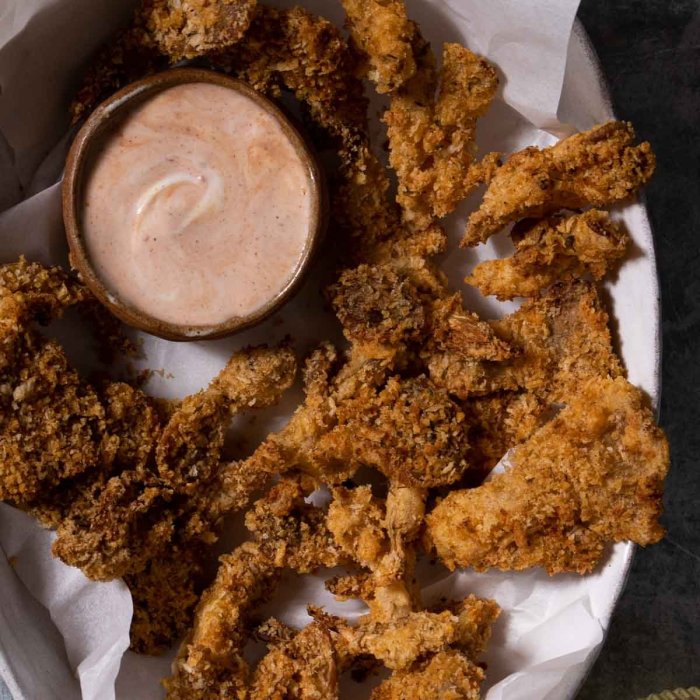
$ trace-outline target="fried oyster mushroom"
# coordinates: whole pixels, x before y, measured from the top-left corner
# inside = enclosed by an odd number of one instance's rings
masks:
[[[309,611],[316,621],[329,630],[336,650],[336,665],[344,670],[352,666],[355,660],[373,658],[393,671],[392,676],[373,691],[372,698],[417,698],[425,700],[444,696],[431,694],[443,689],[454,693],[446,697],[465,698],[478,698],[480,686],[484,678],[484,671],[477,663],[477,658],[484,650],[490,638],[492,625],[501,612],[495,601],[480,599],[472,595],[442,610],[413,612],[408,610],[385,621],[377,620],[370,614],[353,627],[342,619],[313,608]],[[430,679],[425,671],[429,668],[436,672]],[[448,679],[447,673],[456,674]],[[412,681],[416,686],[410,691]]]
[[[81,568],[87,576],[96,580],[107,580],[142,571],[149,560],[163,555],[171,543],[195,542],[206,543],[216,540],[219,520],[226,514],[218,507],[222,502],[221,485],[256,487],[257,480],[226,480],[233,467],[219,464],[226,428],[233,414],[252,405],[263,406],[274,403],[293,380],[295,365],[293,353],[286,346],[278,349],[257,348],[234,354],[217,378],[204,390],[182,402],[165,425],[157,441],[154,462],[139,468],[133,465],[75,500],[57,529],[57,538],[53,545],[53,552],[67,563]],[[233,497],[229,494],[231,505],[239,500],[244,506],[252,491]]]
[[[501,611],[494,602],[469,596],[461,602],[439,611],[409,613],[383,623],[361,620],[359,626],[350,626],[342,619],[325,613],[316,607],[308,608],[315,621],[297,633],[272,618],[257,629],[269,645],[268,654],[261,660],[252,675],[247,698],[291,698],[298,700],[338,700],[338,675],[354,666],[367,667],[382,661],[393,671],[392,676],[373,691],[372,698],[415,698],[431,700],[436,697],[477,698],[485,673],[476,661],[490,639],[492,624]]]
[[[497,169],[491,178],[481,206],[470,216],[462,246],[473,246],[485,241],[510,223],[526,218],[540,218],[561,209],[580,209],[587,206],[604,207],[628,198],[649,181],[655,169],[655,158],[648,141],[635,146],[635,131],[630,123],[613,121],[594,127],[588,131],[573,135],[548,148],[529,147],[510,156],[503,166]]]
[[[209,700],[213,698],[245,697],[250,680],[250,669],[242,654],[249,632],[249,618],[255,606],[271,594],[283,569],[289,568],[304,574],[321,566],[335,566],[343,562],[343,557],[325,526],[325,513],[304,501],[309,489],[303,478],[289,477],[276,484],[267,495],[255,503],[246,520],[255,540],[244,543],[230,554],[221,556],[216,579],[203,595],[197,607],[193,628],[182,644],[173,666],[173,675],[164,681],[168,700]]]
[[[455,209],[457,205],[475,186],[489,177],[497,164],[498,154],[491,154],[480,164],[475,163],[476,147],[475,140],[476,120],[488,110],[498,87],[497,73],[489,63],[458,44],[448,43],[443,46],[442,66],[438,74],[433,53],[416,24],[408,19],[403,0],[342,0],[352,40],[366,60],[368,76],[379,93],[391,93],[390,105],[384,116],[388,129],[390,163],[398,178],[397,200],[405,224],[415,231],[425,229]]]
[[[254,17],[258,0],[144,0],[136,15],[136,23],[143,27],[149,39],[163,55],[167,56],[171,63],[193,58],[215,51],[222,51],[239,41],[248,29]]]
[[[426,540],[449,568],[468,566],[483,570],[494,567],[504,570],[518,570],[539,565],[552,574],[563,572],[589,573],[600,561],[606,544],[628,540],[644,545],[660,541],[664,531],[657,521],[661,511],[662,484],[669,465],[668,444],[640,390],[621,378],[593,377],[570,398],[566,408],[513,452],[510,468],[479,487],[450,493],[427,516]]]
[[[468,466],[466,455],[468,447],[462,413],[444,390],[436,388],[426,377],[405,380],[392,376],[381,389],[366,388],[353,396],[343,397],[333,392],[322,398],[317,407],[308,402],[300,407],[286,428],[267,439],[250,459],[251,466],[256,469],[284,471],[295,467],[320,482],[339,483],[351,476],[362,466],[370,466],[405,485],[425,487],[451,483],[457,480]]]
[[[57,342],[42,335],[36,327],[63,315],[65,309],[90,302],[92,298],[84,286],[58,267],[48,268],[21,258],[19,262],[0,266],[0,452],[2,478],[0,482],[0,498],[28,510],[65,480],[77,479],[109,464],[115,456],[116,443],[106,434],[108,417],[103,401],[94,388],[82,379],[70,365],[66,354]]]
[[[363,569],[363,573],[332,579],[325,584],[339,599],[361,598],[370,608],[370,619],[374,622],[388,623],[411,612],[419,603],[419,596],[413,576],[416,543],[423,522],[427,493],[425,489],[403,486],[391,481],[386,499],[374,497],[369,486],[362,486],[351,489],[337,487],[332,490],[333,499],[328,509],[327,526],[337,545],[355,564]]]
[[[485,674],[475,661],[487,644],[492,624],[500,612],[496,603],[471,596],[445,609],[423,610],[417,585],[413,578],[416,540],[420,532],[425,511],[426,491],[390,483],[387,498],[383,500],[373,496],[368,486],[334,489],[327,521],[337,543],[354,562],[370,572],[327,582],[328,588],[340,598],[361,597],[371,611],[353,626],[340,619],[312,609],[312,616],[332,630],[342,669],[351,666],[356,659],[374,658],[393,671],[392,677],[375,690],[372,697],[403,697],[413,682],[418,695],[409,693],[404,697],[433,698],[445,687],[470,693],[454,697],[476,697]],[[425,675],[426,668],[445,671],[430,680]],[[449,681],[444,677],[448,671],[455,674]]]
[[[354,45],[367,62],[366,75],[374,83],[378,93],[390,93],[404,85],[416,72],[416,64],[413,53],[415,26],[408,18],[403,0],[341,0],[346,14],[346,22]]]
[[[611,219],[609,213],[598,210],[591,210],[570,216],[555,215],[544,220],[525,220],[516,225],[510,235],[516,247],[515,254],[508,258],[486,261],[478,264],[465,281],[479,289],[483,295],[494,295],[500,300],[512,299],[517,296],[531,297],[555,282],[589,275],[596,280],[602,279],[626,254],[630,239],[622,227]]]
[[[251,700],[289,699],[304,700],[336,700],[339,696],[339,686],[340,666],[331,633],[319,623],[311,623],[297,634],[286,640],[273,644],[267,654],[256,667],[252,675],[247,697]]]
[[[560,283],[525,303],[518,311],[500,320],[489,322],[496,335],[518,351],[509,359],[498,361],[466,359],[451,351],[428,353],[425,358],[432,381],[452,395],[464,399],[504,392],[527,390],[548,403],[561,403],[577,393],[582,383],[592,376],[615,377],[623,373],[622,364],[613,351],[607,315],[594,285],[581,279],[566,284]]]
[[[102,100],[128,84],[185,59],[190,59],[226,49],[242,38],[256,14],[257,0],[141,0],[133,15],[131,25],[118,33],[94,58],[70,109],[73,125],[89,114]]]
[[[458,651],[451,650],[437,653],[426,660],[416,663],[413,668],[406,671],[398,671],[372,691],[370,700],[432,700],[436,698],[448,698],[456,700],[478,700],[482,697],[480,689],[486,674],[482,668]]]
[[[401,208],[404,222],[418,231],[452,212],[477,184],[485,179],[495,167],[498,159],[497,154],[490,154],[480,165],[475,162],[476,149],[475,136],[477,119],[487,111],[496,93],[498,82],[496,71],[489,63],[458,44],[445,44],[443,48],[443,63],[438,79],[430,46],[418,35],[416,42],[417,74],[392,96],[390,106],[384,116],[388,129],[390,163],[398,178],[397,201]]]

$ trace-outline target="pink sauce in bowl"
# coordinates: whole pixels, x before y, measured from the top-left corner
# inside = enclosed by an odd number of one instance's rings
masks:
[[[278,110],[248,89],[231,89],[230,79],[214,74],[217,83],[196,80],[167,84],[124,108],[112,97],[115,112],[96,144],[69,158],[63,199],[72,260],[81,271],[94,292],[123,320],[166,337],[218,337],[263,317],[280,304],[305,265],[320,225],[318,172],[301,139]],[[171,74],[198,74],[202,71],[175,71]],[[73,194],[66,208],[65,192]],[[79,134],[73,149],[81,149]],[[167,331],[154,330],[154,321]]]

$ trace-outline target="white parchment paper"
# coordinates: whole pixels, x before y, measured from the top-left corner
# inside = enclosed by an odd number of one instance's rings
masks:
[[[0,672],[17,699],[49,698],[97,700],[148,700],[163,696],[157,680],[167,674],[170,658],[143,658],[127,652],[132,599],[123,583],[96,584],[50,556],[51,533],[41,529],[28,516],[0,504]],[[4,0],[0,5],[0,212],[0,261],[11,261],[21,254],[46,263],[66,263],[66,254],[58,183],[68,142],[67,107],[91,52],[129,15],[133,2],[121,0]],[[501,96],[479,129],[480,148],[508,152],[530,144],[546,145],[574,128],[583,129],[612,116],[582,39],[572,29],[579,0],[411,0],[408,9],[437,49],[442,41],[459,41],[493,60],[503,73]],[[622,585],[632,551],[630,544],[613,547],[603,566],[591,576],[547,576],[537,569],[517,574],[455,572],[421,562],[420,573],[428,603],[443,596],[460,598],[471,592],[496,599],[504,609],[485,659],[488,663],[487,698],[493,700],[570,697],[601,643],[611,609]],[[166,370],[153,376],[146,389],[159,396],[180,397],[200,389],[219,371],[232,351],[249,343],[274,342],[290,332],[301,355],[320,339],[340,337],[334,319],[325,311],[318,291],[326,273],[321,260],[296,298],[274,318],[236,338],[207,343],[175,344],[142,334],[146,367]],[[617,322],[617,339],[631,379],[657,397],[658,321],[653,247],[644,208],[633,204],[619,211],[636,243],[637,251],[609,288],[609,300]],[[472,196],[447,222],[452,244],[442,262],[455,288],[463,290],[466,305],[493,317],[513,308],[481,297],[460,282],[477,261],[508,252],[508,240],[500,235],[473,251],[456,249],[466,217],[478,199]],[[337,603],[322,587],[325,574],[289,578],[266,610],[299,627],[309,621],[304,608],[310,600],[325,605],[330,611],[354,617],[364,612],[361,603]],[[284,424],[300,396],[292,390],[281,404],[253,421],[239,418],[233,428],[240,453],[248,453],[266,433]],[[340,23],[343,13],[332,0],[305,0],[302,4]],[[232,524],[222,541],[230,547],[243,538],[240,522]],[[370,683],[361,687],[348,679],[344,697],[366,697]],[[71,349],[79,363],[81,347]]]

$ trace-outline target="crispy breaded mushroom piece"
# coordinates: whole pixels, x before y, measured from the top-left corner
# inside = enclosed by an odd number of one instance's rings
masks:
[[[228,51],[210,59],[213,65],[246,81],[257,90],[274,97],[279,95],[282,88],[292,91],[296,98],[305,106],[312,121],[337,143],[340,160],[339,181],[334,183],[333,202],[334,220],[356,244],[347,250],[365,249],[369,244],[386,239],[398,226],[398,212],[387,197],[390,184],[387,172],[378,160],[369,145],[367,116],[368,102],[358,75],[356,54],[350,48],[337,27],[324,18],[316,16],[299,7],[284,10],[261,5],[258,13],[244,39]]]
[[[158,557],[149,561],[143,571],[123,577],[132,597],[134,611],[130,631],[130,649],[140,654],[155,655],[163,653],[172,647],[173,643],[185,635],[192,623],[192,612],[201,592],[203,576],[203,555],[198,549],[174,547],[165,557]]]
[[[345,557],[327,527],[325,511],[305,502],[305,498],[313,489],[313,483],[301,477],[291,476],[282,479],[263,497],[256,502],[246,515],[246,526],[256,540],[265,545],[266,551],[278,567],[291,569],[299,573],[309,573],[322,566],[333,567],[344,561]]]
[[[201,56],[211,52],[225,50],[240,40],[248,29],[254,17],[258,0],[144,0],[136,15],[136,23],[144,28],[149,38],[172,63]]]
[[[328,510],[327,525],[339,547],[355,564],[370,572],[334,579],[327,583],[327,588],[341,599],[361,597],[370,609],[370,616],[373,621],[387,623],[410,612],[420,602],[413,575],[415,556],[415,544],[419,534],[425,512],[426,489],[402,486],[391,481],[386,500],[374,497],[369,486],[362,486],[352,489],[339,487],[332,490],[333,499]]]
[[[432,611],[416,611],[406,610],[385,619],[377,619],[372,613],[360,619],[357,625],[352,626],[342,619],[311,608],[310,614],[331,631],[341,665],[350,666],[354,658],[370,656],[381,662],[388,668],[399,674],[419,669],[423,661],[436,655],[452,651],[472,661],[484,650],[490,638],[492,624],[501,612],[496,602],[471,595],[445,609]]]
[[[240,546],[232,554],[221,556],[215,581],[202,596],[196,610],[193,628],[182,644],[173,665],[173,675],[163,681],[169,700],[209,700],[214,698],[245,697],[249,674],[249,668],[241,653],[247,638],[247,620],[253,608],[271,592],[279,576],[279,569],[260,544],[248,542]]]
[[[314,15],[301,7],[282,9],[261,4],[248,31],[242,41],[226,50],[209,58],[213,66],[233,74],[249,83],[256,90],[274,97],[279,95],[282,87],[292,91],[298,100],[306,104],[314,121],[348,148],[361,142],[367,130],[367,102],[361,82],[356,75],[356,58],[350,50],[339,29],[325,18]]]
[[[548,403],[565,402],[569,396],[577,393],[582,383],[591,376],[616,377],[623,373],[622,365],[613,350],[607,315],[593,283],[578,280],[568,283],[559,283],[527,302],[516,312],[500,320],[490,322],[495,334],[517,351],[512,358],[498,361],[467,359],[453,352],[432,352],[424,356],[432,381],[453,395],[463,399],[506,391],[528,390]]]
[[[328,290],[334,310],[343,328],[345,336],[350,342],[362,345],[375,344],[378,348],[370,353],[375,354],[380,347],[390,348],[418,340],[426,331],[426,312],[420,291],[408,276],[399,273],[390,264],[376,265],[363,265],[343,271],[336,283]]]
[[[296,361],[293,353],[287,346],[278,349],[256,348],[234,354],[223,369],[207,388],[183,400],[164,428],[156,449],[156,461],[160,478],[167,484],[174,484],[180,492],[190,492],[190,482],[194,482],[194,490],[198,489],[203,481],[208,481],[213,470],[218,468],[227,425],[231,417],[242,410],[273,405],[285,389],[289,387],[296,373]]]
[[[234,354],[220,374],[207,389],[185,400],[173,414],[160,435],[155,450],[157,464],[135,469],[133,465],[72,504],[66,517],[59,525],[53,552],[67,563],[81,568],[88,577],[98,580],[106,580],[140,572],[151,558],[166,555],[168,546],[181,536],[199,543],[216,540],[223,505],[245,505],[253,492],[223,496],[218,490],[222,485],[255,489],[259,481],[232,478],[234,469],[219,464],[225,430],[232,416],[243,408],[270,405],[293,380],[295,369],[294,354],[285,346],[276,349],[254,348]]]
[[[208,700],[212,698],[244,697],[249,684],[249,667],[241,655],[249,633],[248,618],[254,607],[272,592],[282,569],[289,568],[299,572],[310,572],[323,565],[334,566],[343,562],[342,555],[325,527],[325,515],[321,510],[303,502],[309,491],[300,479],[294,477],[281,480],[268,494],[257,502],[249,513],[246,523],[252,530],[255,541],[244,543],[232,553],[221,557],[216,579],[203,595],[197,607],[193,628],[182,644],[173,666],[173,675],[164,681],[168,700]]]
[[[319,483],[338,484],[352,476],[360,466],[372,466],[402,485],[424,487],[448,484],[457,480],[468,466],[466,456],[468,449],[463,415],[444,389],[435,387],[426,376],[406,379],[389,375],[391,365],[381,359],[359,359],[356,366],[352,358],[333,374],[334,352],[329,345],[313,354],[307,364],[307,398],[280,432],[270,435],[247,461],[252,470],[283,473],[296,468]],[[322,370],[314,376],[316,383],[308,383],[310,373]]]
[[[321,439],[321,449],[331,454],[340,455],[350,464],[371,466],[399,484],[424,488],[454,483],[468,467],[467,427],[464,423],[464,415],[445,390],[437,387],[425,376],[406,379],[391,377],[383,389],[374,396],[358,397],[338,405],[337,410],[338,425]]]
[[[306,400],[295,412],[290,421],[280,432],[270,435],[247,461],[254,472],[283,473],[295,468],[320,483],[337,484],[350,477],[361,465],[372,466],[401,484],[422,487],[454,482],[468,466],[465,456],[468,449],[465,426],[459,409],[443,389],[435,387],[425,375],[406,379],[393,375],[398,353],[381,351],[374,357],[363,352],[379,346],[364,343],[354,347],[349,357],[343,357],[329,344],[324,344],[308,358],[305,372]]]
[[[471,449],[470,456],[470,471],[482,478],[487,475],[505,455],[507,451],[529,438],[543,423],[548,404],[534,393],[527,391],[512,391],[471,398],[461,404],[470,428],[469,436]]]
[[[530,297],[557,281],[566,280],[590,274],[593,279],[600,280],[624,257],[630,240],[628,235],[621,226],[613,221],[608,213],[598,210],[590,210],[583,213],[570,216],[555,215],[544,220],[525,220],[516,225],[511,234],[516,250],[515,254],[508,258],[485,261],[476,266],[472,273],[465,281],[475,286],[485,295],[493,295],[502,300],[511,299],[517,296]]]
[[[495,69],[483,59],[458,44],[445,44],[443,51],[443,64],[438,80],[431,48],[416,31],[415,50],[418,62],[418,72],[393,97],[383,120],[387,123],[391,166],[397,172],[398,184],[397,201],[401,208],[404,222],[416,229],[421,229],[452,212],[474,187],[495,167],[497,156],[492,153],[478,168],[475,163],[476,148],[475,135],[477,119],[486,112],[496,93],[498,81]]]
[[[247,697],[251,700],[337,700],[339,696],[339,669],[335,650],[330,632],[318,623],[311,623],[288,641],[274,644],[267,654],[259,663],[253,672]]]
[[[479,487],[450,493],[428,514],[426,539],[449,568],[468,566],[483,570],[494,567],[504,570],[517,570],[542,565],[550,574],[565,572],[589,573],[600,562],[606,543],[628,540],[645,545],[660,541],[664,532],[660,524],[662,485],[669,466],[668,445],[641,391],[620,377],[616,379],[596,377],[581,386],[566,408],[513,452],[510,468]]]
[[[423,346],[423,352],[449,352],[466,359],[479,360],[502,361],[515,357],[518,353],[510,344],[498,336],[491,325],[476,314],[463,308],[461,293],[444,295],[430,302],[427,339]]]
[[[346,14],[346,22],[354,44],[367,63],[366,76],[374,83],[378,93],[390,93],[399,88],[415,74],[416,64],[413,53],[413,44],[415,25],[408,20],[404,0],[341,0]]]
[[[429,657],[427,661],[420,661],[407,671],[398,671],[372,691],[370,700],[432,700],[439,698],[454,700],[478,700],[482,697],[480,689],[485,677],[484,670],[459,651],[450,650],[441,652]]]
[[[53,488],[44,488],[38,497],[19,505],[39,519],[44,527],[57,528],[78,504],[89,503],[94,500],[112,476],[126,470],[143,471],[153,458],[154,450],[162,428],[161,419],[156,402],[139,390],[125,383],[109,382],[104,387],[95,387],[105,411],[105,426],[101,441],[101,456],[99,462],[91,468],[76,476],[60,480]],[[88,447],[83,445],[83,451],[87,453]]]
[[[540,218],[563,208],[578,209],[588,206],[603,207],[628,198],[649,181],[655,168],[655,158],[648,141],[635,145],[635,131],[630,123],[613,121],[594,127],[588,131],[573,135],[548,148],[529,147],[510,156],[491,178],[480,208],[470,216],[462,246],[473,246],[485,241],[508,224],[526,218]]]
[[[65,310],[93,299],[87,289],[73,277],[57,267],[48,268],[21,258],[19,262],[0,266],[0,500],[10,500],[22,507],[39,499],[61,482],[97,469],[108,457],[103,448],[108,451],[114,444],[102,445],[106,422],[105,409],[94,388],[82,380],[70,364],[60,345],[39,333],[35,326],[62,316]]]

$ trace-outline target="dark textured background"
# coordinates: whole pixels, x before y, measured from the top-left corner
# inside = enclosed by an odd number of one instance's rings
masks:
[[[665,689],[700,684],[700,0],[582,0],[580,17],[596,49],[608,79],[617,116],[631,120],[642,138],[650,140],[658,156],[658,170],[647,191],[648,208],[655,236],[662,295],[663,353],[661,420],[671,443],[672,468],[667,484],[665,525],[669,533],[659,545],[637,552],[628,584],[615,612],[605,646],[581,692],[578,700],[634,699]]]

